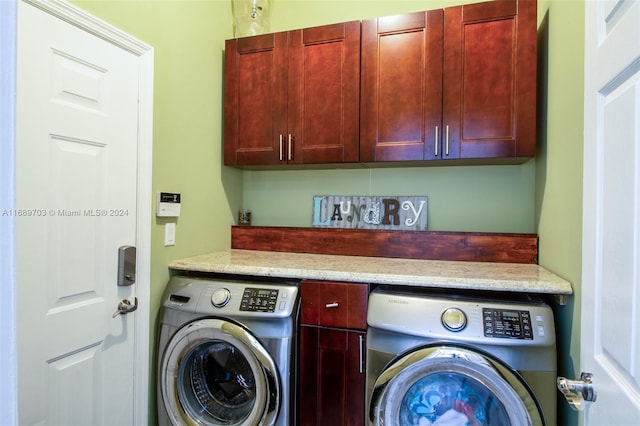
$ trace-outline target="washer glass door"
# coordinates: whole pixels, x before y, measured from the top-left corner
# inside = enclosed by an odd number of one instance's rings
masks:
[[[516,372],[503,365],[497,360],[466,348],[446,346],[430,346],[420,348],[402,356],[387,366],[375,382],[371,410],[375,425],[417,425],[421,426],[440,425],[509,425],[518,426],[543,424],[539,410],[528,389]]]
[[[276,366],[267,351],[249,331],[234,322],[220,319],[203,319],[191,323],[180,329],[169,342],[161,366],[162,396],[169,416],[174,424],[215,425],[269,425],[274,423],[279,406],[279,385]]]
[[[194,419],[208,415],[217,420],[223,419],[226,423],[235,424],[247,417],[251,412],[255,404],[256,390],[256,379],[251,367],[244,354],[235,346],[227,342],[219,340],[212,340],[201,344],[191,349],[180,364],[178,372],[178,388],[179,398],[187,414]]]

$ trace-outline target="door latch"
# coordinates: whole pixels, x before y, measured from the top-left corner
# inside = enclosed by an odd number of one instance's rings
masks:
[[[586,406],[586,402],[595,402],[597,398],[597,394],[592,384],[593,374],[586,372],[582,372],[579,380],[572,380],[562,377],[557,377],[557,386],[567,400],[571,408],[577,411],[583,411]]]
[[[120,247],[118,250],[118,286],[129,286],[135,283],[136,277],[136,247],[132,246],[125,246]]]
[[[119,302],[116,312],[113,314],[113,318],[115,318],[120,315],[124,315],[130,313],[134,311],[138,308],[138,301],[137,297],[135,297],[134,302],[134,304],[130,304],[132,303],[127,299],[123,299],[123,300]]]

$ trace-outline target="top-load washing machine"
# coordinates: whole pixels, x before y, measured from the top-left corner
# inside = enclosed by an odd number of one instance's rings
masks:
[[[201,425],[286,426],[294,423],[297,358],[297,328],[299,321],[299,297],[296,283],[236,280],[174,276],[167,285],[163,298],[159,344],[158,369],[158,421],[160,425]]]
[[[523,294],[504,297],[454,294],[435,290],[376,288],[370,295],[368,311],[367,352],[367,424],[403,426],[458,425],[556,425],[556,358],[555,329],[552,310],[540,298]]]

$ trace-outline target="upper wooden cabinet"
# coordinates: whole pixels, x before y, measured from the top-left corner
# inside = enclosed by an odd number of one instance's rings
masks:
[[[442,76],[444,15],[442,9],[433,11],[386,17],[362,21],[361,110],[361,145],[360,160],[364,162],[422,160],[436,158],[437,150],[434,146],[434,136],[442,121]]]
[[[361,119],[360,162],[487,158],[526,158],[535,156],[537,31],[536,0],[496,0],[426,12],[373,19],[362,22]]]
[[[496,0],[437,10],[351,22],[230,40],[226,42],[225,60],[224,165],[257,165],[479,159],[506,159],[516,162],[535,156],[536,139],[537,0]]]
[[[359,157],[360,22],[357,21],[251,37],[227,40],[225,54],[224,165],[258,165],[357,162]]]

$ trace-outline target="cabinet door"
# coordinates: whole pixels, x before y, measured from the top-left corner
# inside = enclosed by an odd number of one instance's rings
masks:
[[[303,325],[301,331],[299,418],[299,426],[323,426],[327,425],[338,426],[356,426],[364,424],[365,412],[365,377],[364,356],[366,348],[365,333],[363,332]]]
[[[444,148],[446,158],[530,157],[535,155],[536,97],[536,52],[537,40],[536,17],[537,9],[535,0],[498,0],[445,9],[443,121],[445,137]]]
[[[226,41],[225,51],[224,124],[224,165],[252,165],[275,164],[280,163],[280,136],[286,129],[287,33],[275,33]]]
[[[289,32],[288,126],[287,131],[287,153],[288,163],[323,163],[358,162],[359,138],[360,54],[360,22],[350,22],[293,31]]]
[[[361,115],[361,147],[360,158],[361,162],[386,161],[407,161],[439,158],[441,154],[438,141],[441,137],[443,29],[443,10],[430,11],[366,20],[362,22]]]

